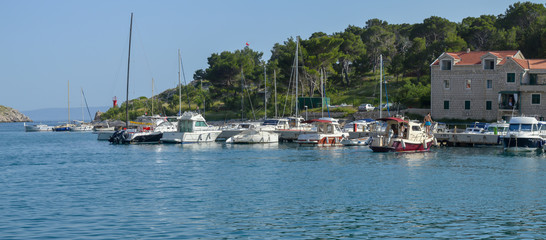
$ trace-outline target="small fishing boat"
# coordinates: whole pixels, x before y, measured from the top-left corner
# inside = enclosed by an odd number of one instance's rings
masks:
[[[184,112],[180,118],[179,118],[176,131],[165,132],[161,138],[161,142],[166,143],[189,143],[208,142],[215,141],[217,137],[221,132],[217,127],[209,126],[204,118],[201,114],[193,112]]]
[[[305,123],[312,123],[315,127],[315,131],[311,133],[300,134],[295,142],[299,143],[300,145],[317,146],[341,146],[341,140],[348,137],[348,134],[341,131],[339,124],[337,120],[332,118],[320,118],[304,122]]]
[[[137,126],[137,128],[125,129],[117,131],[109,138],[109,141],[114,144],[121,144],[144,143],[159,143],[165,132],[171,132],[176,131],[176,125],[171,122],[168,117],[162,117],[157,115],[155,116],[142,116],[137,119],[137,122],[131,122],[132,124]],[[175,117],[169,117],[172,118],[177,118]]]
[[[253,129],[259,126],[259,122],[242,122],[240,123],[232,123],[225,126],[221,128],[221,132],[217,137],[215,141],[225,141],[231,137],[232,137],[244,131],[251,129]]]
[[[425,130],[420,123],[405,120],[393,117],[376,119],[385,125],[385,131],[379,132],[373,136],[369,147],[375,152],[422,152],[429,151],[435,140],[434,136],[427,134]]]
[[[25,131],[28,132],[33,132],[48,131],[52,131],[53,129],[53,127],[45,124],[27,125],[24,122]]]
[[[58,132],[66,131],[70,131],[70,128],[74,127],[76,125],[67,123],[66,124],[58,125],[53,127],[52,130]]]
[[[511,117],[509,124],[509,129],[506,135],[502,136],[503,147],[505,151],[515,152],[536,151],[542,151],[542,148],[545,144],[545,140],[544,136],[546,132],[546,122],[539,121],[533,117]]]
[[[227,139],[225,143],[241,143],[245,144],[266,143],[277,143],[279,140],[279,134],[269,129],[258,128],[246,130],[242,132]]]
[[[93,131],[93,127],[91,124],[83,122],[84,121],[75,121],[76,123],[75,125],[69,128],[69,131],[82,132],[88,132]]]

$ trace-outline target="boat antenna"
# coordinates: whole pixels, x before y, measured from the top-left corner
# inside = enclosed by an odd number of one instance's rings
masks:
[[[129,85],[130,61],[131,43],[132,28],[133,18],[133,13],[131,13],[130,30],[129,43],[128,58],[127,77],[126,100],[127,98],[126,107],[126,128],[129,128],[129,116],[128,112],[129,100],[128,94],[129,96]]]

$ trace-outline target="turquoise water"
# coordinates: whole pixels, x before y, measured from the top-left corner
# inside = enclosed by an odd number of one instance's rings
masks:
[[[546,154],[505,155],[500,148],[434,148],[432,152],[411,154],[375,153],[364,147],[311,148],[288,144],[256,145],[195,144],[179,145],[113,145],[96,139],[96,135],[89,133],[64,133],[58,132],[26,133],[20,123],[0,123],[0,173],[0,239],[200,239],[236,238],[267,239],[365,238],[531,238],[546,238]]]

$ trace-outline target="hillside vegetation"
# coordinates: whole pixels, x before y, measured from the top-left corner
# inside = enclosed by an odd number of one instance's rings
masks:
[[[268,116],[275,116],[274,89],[276,84],[278,115],[291,115],[295,108],[296,71],[298,82],[298,97],[320,97],[323,92],[333,105],[345,103],[355,107],[362,103],[379,104],[379,80],[381,65],[384,70],[386,94],[383,101],[395,102],[408,107],[430,108],[430,65],[441,53],[471,50],[521,50],[525,58],[546,58],[546,9],[544,5],[530,2],[518,2],[509,6],[504,14],[468,17],[457,23],[435,16],[424,19],[422,23],[412,24],[391,24],[379,19],[369,19],[363,27],[349,26],[343,31],[330,34],[316,32],[307,39],[289,38],[282,43],[277,43],[272,47],[270,60],[263,59],[263,53],[255,51],[248,47],[232,52],[213,53],[208,59],[208,68],[195,71],[192,83],[182,87],[182,110],[206,110],[208,119],[241,118],[260,118],[267,106]],[[155,96],[156,113],[175,116],[179,108],[179,90],[175,87]],[[130,101],[131,118],[151,111],[151,100],[144,96]],[[112,108],[104,116],[111,119],[125,119],[123,104],[120,108]],[[264,105],[265,81],[266,81],[268,105]]]

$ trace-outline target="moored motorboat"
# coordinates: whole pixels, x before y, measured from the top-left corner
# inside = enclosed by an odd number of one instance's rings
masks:
[[[84,121],[75,121],[76,123],[75,125],[69,128],[69,131],[82,132],[89,132],[93,130],[93,126],[91,124],[83,122]]]
[[[542,122],[533,117],[511,117],[509,124],[509,129],[507,133],[502,138],[503,146],[505,151],[515,152],[534,151],[543,151],[543,147],[545,143],[546,122]]]
[[[70,131],[70,128],[76,126],[73,124],[67,124],[69,123],[65,124],[59,125],[53,127],[52,130],[58,132],[66,131]]]
[[[111,143],[118,144],[145,143],[159,143],[165,132],[171,132],[176,130],[176,125],[171,122],[168,117],[154,116],[142,116],[137,119],[137,122],[131,122],[132,124],[137,125],[137,128],[120,130],[113,133],[109,140]],[[175,117],[169,117],[172,118],[177,118]]]
[[[225,143],[241,143],[245,144],[266,143],[277,143],[279,140],[279,134],[269,129],[258,128],[254,129],[250,129],[242,132],[227,139]]]
[[[434,136],[426,133],[425,129],[419,123],[405,120],[393,117],[390,117],[377,119],[386,125],[385,130],[378,133],[379,134],[372,135],[372,139],[369,147],[375,152],[422,152],[429,151],[435,140]]]
[[[215,141],[217,137],[221,132],[218,128],[213,126],[209,126],[204,118],[201,114],[193,112],[184,112],[180,118],[179,118],[176,131],[165,132],[161,138],[161,142],[166,143],[189,143],[208,142]]]
[[[53,129],[53,127],[45,124],[27,125],[28,124],[24,123],[25,131],[28,132],[33,132],[48,131],[52,131]]]
[[[258,126],[261,125],[257,122],[242,122],[238,123],[232,123],[227,125],[220,128],[221,132],[214,141],[225,141],[231,137],[236,135],[246,130],[253,129]]]
[[[321,118],[308,121],[303,123],[312,123],[315,127],[315,131],[311,133],[300,134],[295,142],[301,145],[316,146],[341,146],[341,139],[348,137],[348,134],[341,131],[339,124],[337,120],[332,118]]]

